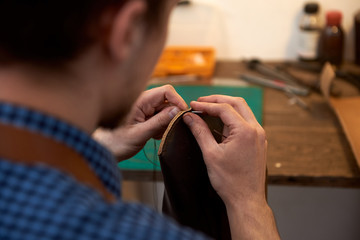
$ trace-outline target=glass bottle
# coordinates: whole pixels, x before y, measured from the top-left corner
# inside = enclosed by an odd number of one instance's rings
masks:
[[[304,12],[300,22],[300,36],[298,50],[298,54],[299,60],[306,61],[312,61],[317,60],[318,49],[318,44],[320,36],[321,27],[320,26],[320,22],[318,14],[319,10],[319,6],[316,2],[306,3],[304,7]]]
[[[343,60],[344,46],[344,32],[341,26],[342,17],[342,13],[339,11],[329,11],[326,15],[326,25],[321,34],[319,46],[319,54],[321,62],[329,62],[334,65],[341,65]]]
[[[355,63],[359,65],[360,65],[360,12],[359,10],[355,16],[355,35],[355,54]]]

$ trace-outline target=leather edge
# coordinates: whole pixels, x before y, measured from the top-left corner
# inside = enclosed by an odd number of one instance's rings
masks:
[[[190,107],[189,109],[179,112],[172,120],[168,126],[165,132],[162,137],[158,152],[158,156],[160,156],[161,155],[163,151],[164,145],[166,142],[166,140],[173,127],[173,126],[184,114],[192,111],[192,109]]]

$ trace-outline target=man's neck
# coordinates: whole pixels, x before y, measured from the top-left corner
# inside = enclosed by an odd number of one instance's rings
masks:
[[[0,101],[3,101],[18,104],[32,108],[54,116],[70,123],[91,134],[96,127],[98,122],[100,108],[96,93],[91,86],[83,83],[81,84],[77,81],[70,79],[62,79],[58,76],[48,76],[47,79],[44,75],[35,76],[19,69],[13,68],[11,69],[0,69]],[[38,77],[42,79],[34,79]]]

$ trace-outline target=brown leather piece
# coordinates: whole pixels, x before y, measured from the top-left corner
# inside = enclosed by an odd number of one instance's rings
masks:
[[[180,113],[174,118],[164,135],[158,153],[161,165],[165,187],[165,191],[163,207],[163,212],[177,220],[181,224],[200,231],[215,239],[231,239],[230,229],[225,205],[211,185],[201,151],[194,137],[191,132],[183,121],[181,116],[190,110]],[[207,123],[215,138],[218,142],[222,141],[222,136],[223,124],[220,119],[205,115],[199,114]]]
[[[0,124],[0,158],[4,158],[14,162],[29,165],[34,165],[42,163],[60,170],[74,177],[78,181],[87,185],[95,189],[109,202],[113,202],[115,198],[105,187],[100,180],[82,157],[76,152],[65,145],[54,140],[27,130],[14,127],[9,125]]]
[[[330,98],[329,102],[337,115],[343,128],[351,147],[355,157],[357,161],[358,166],[360,169],[360,107],[360,97],[346,97],[342,98]]]
[[[357,162],[359,169],[360,167],[360,112],[359,108],[360,102],[360,96],[351,97],[347,97],[337,98],[331,97],[331,87],[336,75],[334,68],[332,67],[330,63],[326,63],[323,68],[321,73],[320,80],[321,91],[336,114],[341,124],[344,131],[349,142]]]

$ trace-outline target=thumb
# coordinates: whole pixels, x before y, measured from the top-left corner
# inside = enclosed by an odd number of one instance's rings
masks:
[[[187,124],[198,143],[204,156],[208,155],[209,151],[212,149],[216,148],[218,145],[205,121],[195,114],[188,113],[183,116],[183,121]]]
[[[153,116],[145,122],[138,124],[141,125],[139,129],[142,132],[143,136],[147,138],[147,139],[161,137],[161,136],[175,115],[181,111],[178,107],[169,107],[164,109],[160,112]]]

